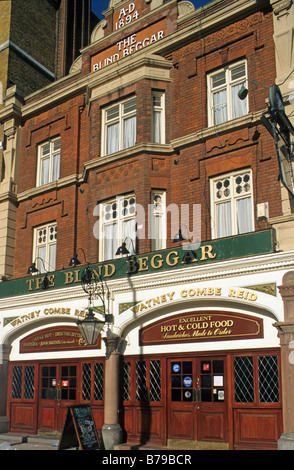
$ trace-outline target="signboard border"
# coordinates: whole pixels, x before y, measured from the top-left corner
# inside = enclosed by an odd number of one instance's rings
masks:
[[[206,342],[238,340],[255,339],[259,339],[264,337],[263,319],[249,315],[245,315],[237,312],[218,311],[212,310],[214,311],[193,311],[186,313],[177,314],[152,323],[140,329],[138,334],[139,336],[139,346],[146,346],[171,344]],[[193,315],[198,317],[214,315],[217,316],[225,315],[227,319],[240,318],[243,320],[254,322],[258,325],[256,333],[251,333],[242,332],[231,335],[222,335],[218,337],[216,336],[194,337],[173,339],[173,338],[165,340],[163,339],[157,339],[144,340],[143,335],[149,330],[171,322],[181,318],[193,317]]]

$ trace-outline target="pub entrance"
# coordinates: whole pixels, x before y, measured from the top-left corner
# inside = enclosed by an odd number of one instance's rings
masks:
[[[17,433],[34,434],[44,433],[57,434],[62,431],[68,407],[76,405],[90,405],[93,413],[97,430],[102,427],[104,420],[104,404],[103,400],[104,378],[104,359],[88,358],[81,359],[40,361],[14,362],[9,364],[8,387],[8,397],[7,412],[10,423],[9,431]]]
[[[74,363],[63,363],[59,364],[43,364],[40,366],[39,403],[39,410],[38,429],[46,432],[57,431],[61,432],[63,425],[68,406],[72,406],[78,403],[78,398],[77,387],[79,382],[78,371],[78,364]]]
[[[228,441],[227,434],[227,405],[228,401],[227,392],[227,368],[226,357],[208,357],[187,358],[180,360],[172,358],[168,360],[168,399],[167,438],[169,443],[180,441],[197,441],[198,443],[206,443],[208,442],[219,443],[219,447],[225,447]]]

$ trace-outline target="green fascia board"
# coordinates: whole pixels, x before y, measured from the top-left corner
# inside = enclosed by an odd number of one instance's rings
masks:
[[[90,265],[94,272],[99,273],[106,282],[112,279],[124,278],[128,276],[135,276],[176,269],[184,269],[191,266],[195,267],[218,262],[265,254],[274,253],[274,231],[270,229],[210,241],[201,243],[199,248],[194,250],[192,245],[192,253],[180,246],[171,249],[158,251],[145,254],[127,257]],[[42,284],[45,274],[3,281],[0,285],[0,298],[4,298],[27,294],[43,290]],[[47,273],[49,280],[49,286],[46,290],[70,287],[80,283],[81,279],[81,274],[86,266],[80,265],[73,268]]]

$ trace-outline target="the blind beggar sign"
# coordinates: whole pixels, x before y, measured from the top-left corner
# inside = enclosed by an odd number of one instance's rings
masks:
[[[234,313],[223,312],[219,311],[215,312],[204,311],[195,313],[191,312],[187,314],[176,315],[160,321],[156,322],[141,329],[139,333],[139,337],[140,345],[146,345],[200,341],[233,340],[263,338],[263,323],[262,319],[251,316]]]
[[[125,37],[114,44],[105,50],[100,52],[91,58],[91,67],[93,72],[100,70],[106,66],[111,64],[140,50],[145,48],[154,43],[159,41],[165,37],[166,33],[166,20],[164,19],[142,30]]]

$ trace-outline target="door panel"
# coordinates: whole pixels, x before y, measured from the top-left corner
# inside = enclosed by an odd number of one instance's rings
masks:
[[[195,398],[196,377],[195,362],[191,359],[181,361],[171,360],[168,364],[169,375],[168,386],[168,401],[169,405],[168,420],[168,439],[175,439],[196,440],[196,411],[194,402]]]
[[[64,417],[67,407],[77,403],[77,364],[59,364],[57,365],[47,364],[40,367],[40,401],[38,427],[39,429],[49,431],[61,431],[64,421]]]
[[[38,422],[38,429],[46,431],[52,431],[57,429],[57,419],[56,412],[58,387],[57,366],[55,365],[47,364],[41,366],[40,375],[40,402]]]
[[[168,426],[167,435],[168,439],[179,439],[199,441],[203,441],[226,442],[226,363],[225,358],[219,358],[215,359],[209,358],[194,358],[178,361],[173,359],[168,361]]]
[[[197,404],[197,418],[198,440],[201,441],[225,442],[226,436],[226,378],[225,369],[226,363],[223,358],[213,359],[203,359],[201,358],[196,360],[197,364],[197,386],[200,390],[200,400]]]

